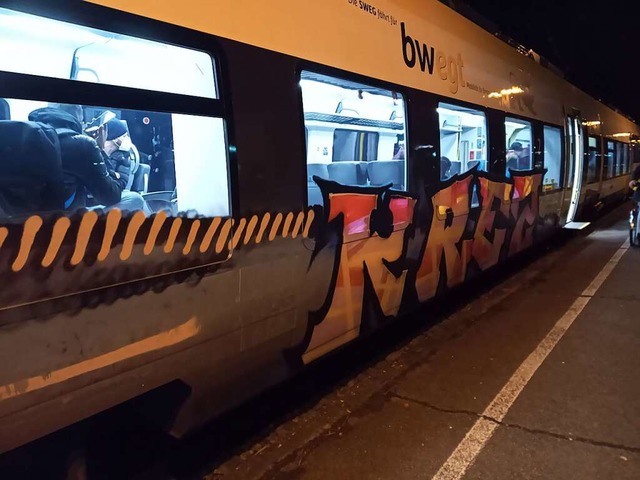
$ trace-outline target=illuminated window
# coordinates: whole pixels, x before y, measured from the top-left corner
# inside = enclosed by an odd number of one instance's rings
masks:
[[[586,180],[587,184],[597,182],[599,178],[598,165],[598,139],[593,136],[588,136],[588,148],[586,158]]]
[[[615,164],[616,160],[615,143],[612,141],[606,141],[607,149],[604,158],[604,170],[603,168],[604,178],[606,179],[614,177],[615,173]]]
[[[64,128],[61,118],[69,119],[73,115],[90,121],[70,123],[72,131],[59,133],[61,165],[38,163],[47,172],[35,171],[29,162],[17,171],[12,171],[13,181],[0,187],[0,206],[5,218],[49,211],[66,211],[70,213],[79,208],[99,208],[107,210],[116,207],[122,210],[142,210],[149,214],[162,210],[171,216],[186,211],[201,216],[225,216],[229,214],[226,153],[223,120],[219,118],[100,107],[52,104],[46,102],[8,99],[11,114],[10,121],[0,121],[0,140],[6,149],[31,148],[44,158],[48,155],[47,145],[27,142],[34,137],[10,140],[6,135],[13,131],[30,132],[26,120],[40,121],[54,128]],[[111,118],[106,124],[106,135],[101,152],[94,146],[98,144],[81,131],[91,132],[90,125]],[[34,183],[37,178],[43,178],[49,185],[46,190],[60,189],[64,191],[64,200],[61,204],[58,196],[49,198],[36,192]],[[68,136],[80,138],[85,146],[83,151],[69,141]],[[104,161],[104,167],[95,168],[87,163]],[[107,178],[99,178],[98,172],[104,170]],[[11,166],[5,161],[0,171]],[[97,122],[91,122],[95,114]]]
[[[615,171],[616,176],[622,175],[627,172],[627,168],[626,164],[627,160],[627,145],[621,142],[616,144],[616,166]]]
[[[0,8],[0,70],[17,73],[67,79],[209,98],[217,98],[213,63],[208,53],[58,21]]]
[[[444,103],[440,103],[438,109],[439,119],[441,160],[440,165],[440,180],[445,180],[456,174],[464,173],[475,166],[480,170],[487,171],[486,118],[484,112],[464,107]]]
[[[562,186],[561,174],[562,152],[561,132],[559,128],[548,126],[544,126],[544,165],[547,170],[544,180],[544,185],[551,189],[556,189]]]
[[[402,95],[391,91],[347,80],[307,71],[302,71],[300,85],[301,85],[306,133],[308,205],[323,204],[322,196],[313,176],[335,181],[344,185],[363,186],[378,186],[390,184],[394,189],[404,190],[406,185],[405,138],[405,107]]]
[[[226,137],[221,102],[217,99],[213,63],[209,54],[188,49],[0,9],[0,69],[21,75],[34,75],[38,87],[1,100],[0,145],[0,217],[4,221],[21,221],[29,215],[45,212],[63,212],[68,215],[80,209],[142,211],[148,215],[161,211],[171,215],[182,214],[195,217],[229,216],[230,210]],[[63,93],[69,99],[77,91],[85,103],[61,104],[53,101]],[[99,83],[91,88],[68,81],[62,86],[51,78]],[[193,96],[211,99],[205,105],[194,107]],[[187,102],[175,111],[176,99],[166,93],[179,95]],[[59,152],[50,146],[55,137],[59,138]],[[127,108],[129,96],[135,99],[135,108]],[[42,126],[33,125],[29,120],[41,122]],[[69,89],[69,82],[78,88]]]
[[[523,120],[506,117],[505,122],[506,146],[507,150],[506,157],[506,172],[509,176],[509,170],[532,170],[532,129],[530,123]]]
[[[621,174],[626,174],[629,172],[630,166],[630,149],[628,144],[624,144],[623,147],[623,154],[624,156],[623,165],[622,169]]]

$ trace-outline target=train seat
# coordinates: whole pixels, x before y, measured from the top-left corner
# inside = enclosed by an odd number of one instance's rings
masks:
[[[329,164],[323,163],[307,163],[307,178],[309,183],[313,183],[313,177],[314,175],[324,179],[329,179],[329,174],[327,166]]]
[[[369,162],[368,173],[371,185],[384,185],[389,183],[393,183],[393,188],[400,189],[404,189],[404,161],[400,160],[382,160]]]
[[[0,120],[10,120],[11,118],[10,111],[10,107],[6,99],[2,98],[0,98]]]
[[[367,185],[367,162],[351,161],[338,161],[327,165],[330,179],[345,185]]]
[[[148,165],[140,162],[139,166],[134,175],[133,181],[131,186],[131,190],[140,193],[147,193],[148,189],[148,184],[151,167]]]

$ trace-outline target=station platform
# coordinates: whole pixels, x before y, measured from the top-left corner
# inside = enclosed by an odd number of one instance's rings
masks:
[[[627,223],[621,208],[614,219],[587,232],[579,232],[563,246],[544,255],[420,335],[279,426],[249,448],[214,468],[205,478],[314,480],[339,479],[640,479],[640,249],[629,248]]]

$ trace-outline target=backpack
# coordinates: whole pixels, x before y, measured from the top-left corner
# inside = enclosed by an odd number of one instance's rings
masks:
[[[64,209],[65,196],[59,136],[55,129],[49,125],[37,122],[0,120],[0,207],[7,216],[20,216]],[[66,135],[66,131],[59,134]]]

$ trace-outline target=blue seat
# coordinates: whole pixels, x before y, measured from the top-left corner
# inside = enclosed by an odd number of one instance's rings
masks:
[[[313,177],[314,175],[325,179],[329,179],[329,173],[327,167],[328,164],[324,163],[307,163],[307,176],[308,182],[313,183]]]
[[[358,185],[358,175],[356,162],[351,162],[346,161],[342,162],[335,162],[327,165],[330,179],[335,181],[344,185]]]
[[[148,189],[148,183],[150,172],[150,166],[146,164],[140,163],[134,175],[133,180],[131,187],[131,190],[140,193],[147,193]]]
[[[403,190],[404,188],[404,160],[391,160],[389,161],[375,161],[369,162],[368,169],[368,174],[371,184],[377,186],[391,183],[393,184],[393,188]]]

